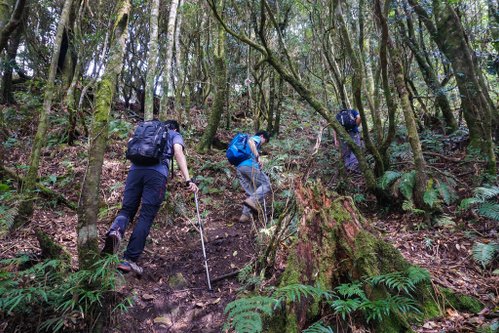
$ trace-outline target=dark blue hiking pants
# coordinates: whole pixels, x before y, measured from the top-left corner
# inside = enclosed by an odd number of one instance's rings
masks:
[[[132,170],[128,173],[121,210],[112,225],[110,230],[114,230],[118,229],[123,237],[128,224],[132,221],[141,203],[139,216],[125,252],[123,258],[136,262],[143,251],[147,237],[155,217],[165,196],[167,178],[156,170],[142,169],[137,170]]]

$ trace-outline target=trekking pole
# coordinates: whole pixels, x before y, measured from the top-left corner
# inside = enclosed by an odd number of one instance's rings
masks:
[[[202,248],[204,259],[205,268],[207,277],[207,281],[210,292],[212,290],[209,273],[209,271],[206,253],[204,242],[203,230],[204,228],[200,217],[198,199],[196,191],[195,194],[195,200],[197,216],[199,227],[201,239]]]

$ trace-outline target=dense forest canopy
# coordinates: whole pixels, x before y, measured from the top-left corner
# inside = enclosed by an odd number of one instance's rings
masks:
[[[495,0],[260,0],[0,0],[0,295],[1,331],[101,331],[126,330],[192,332],[204,326],[206,331],[265,332],[433,332],[443,330],[495,332],[498,328],[497,313],[499,190],[497,179],[497,141],[499,137],[499,2]],[[191,175],[201,191],[194,197],[183,185],[185,170],[172,168],[165,200],[156,219],[144,261],[146,278],[134,280],[116,273],[119,255],[101,256],[102,238],[120,208],[129,163],[125,157],[127,142],[139,121],[178,120]],[[271,182],[271,195],[264,198],[264,209],[245,224],[236,221],[244,197],[224,152],[236,132],[254,133],[263,130],[272,135],[257,161]],[[207,234],[201,236],[206,265],[205,242],[216,288],[214,295],[206,292],[198,271],[189,272],[193,259],[199,260],[200,238],[191,238],[193,231],[203,231],[201,220],[205,220]],[[349,128],[337,114],[348,109],[356,123]],[[161,275],[170,276],[162,290]],[[188,299],[199,298],[189,309]],[[168,315],[163,308],[178,308]],[[37,315],[25,320],[29,311]]]

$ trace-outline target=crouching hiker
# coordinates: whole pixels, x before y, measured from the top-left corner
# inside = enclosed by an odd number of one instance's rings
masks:
[[[265,197],[271,190],[269,177],[262,171],[263,164],[260,158],[260,150],[262,146],[270,141],[270,136],[268,132],[264,131],[258,131],[253,137],[245,134],[240,134],[236,135],[229,145],[227,152],[227,157],[230,163],[236,166],[236,170],[238,178],[242,186],[246,193],[247,198],[244,202],[243,210],[238,222],[247,222],[251,220],[252,213],[262,212],[262,207],[264,207]]]
[[[344,109],[337,113],[336,118],[338,121],[345,129],[357,146],[361,145],[360,139],[360,135],[359,126],[361,123],[361,119],[360,115],[358,111],[353,109]],[[351,172],[355,173],[359,173],[359,167],[357,158],[351,149],[345,141],[341,140],[341,152],[346,169]]]
[[[119,248],[120,242],[123,237],[127,227],[134,218],[140,205],[140,212],[122,260],[117,268],[121,271],[126,273],[132,271],[140,275],[143,271],[137,262],[143,251],[147,237],[155,217],[165,197],[166,186],[168,174],[168,161],[174,156],[184,179],[190,190],[194,192],[198,192],[198,187],[191,181],[184,153],[184,142],[179,130],[179,125],[177,121],[171,120],[164,122],[153,120],[140,123],[136,129],[133,136],[129,141],[127,147],[127,157],[132,163],[127,177],[121,210],[106,234],[103,253],[115,254]]]

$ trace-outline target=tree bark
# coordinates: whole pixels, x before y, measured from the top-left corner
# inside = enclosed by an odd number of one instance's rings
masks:
[[[215,48],[214,59],[215,85],[216,92],[208,124],[201,139],[197,150],[203,153],[207,152],[211,147],[212,141],[216,134],[224,108],[227,96],[227,72],[225,54],[225,31],[219,23],[218,32],[217,48]],[[224,0],[220,0],[219,8],[223,7]]]
[[[0,53],[7,45],[7,43],[10,36],[15,30],[21,22],[23,14],[27,0],[17,0],[15,3],[14,8],[11,15],[9,20],[6,24],[1,27],[0,32]],[[5,10],[5,7],[1,10]]]
[[[109,119],[114,94],[116,89],[117,79],[122,70],[128,32],[128,23],[131,6],[129,0],[121,0],[118,6],[113,35],[114,39],[111,43],[109,54],[109,59],[102,78],[97,89],[94,116],[89,140],[88,161],[79,201],[77,230],[78,236],[78,252],[80,268],[89,269],[97,256],[98,246],[97,216],[99,205],[99,188],[105,149],[107,144]]]
[[[175,23],[177,15],[179,0],[172,0],[170,5],[170,9],[168,22],[166,43],[167,43],[165,58],[165,68],[163,74],[162,90],[163,90],[161,99],[160,104],[160,119],[165,121],[168,117],[168,113],[169,101],[171,90],[172,85],[171,78],[171,74],[173,51],[174,43],[175,27]]]
[[[402,111],[404,115],[405,122],[408,133],[408,137],[412,152],[415,165],[416,175],[416,183],[414,189],[414,202],[417,208],[427,208],[424,202],[423,197],[427,185],[426,164],[423,156],[415,119],[410,103],[409,96],[405,82],[403,67],[398,48],[388,34],[387,42],[387,46],[389,50],[390,61],[393,69],[395,85],[399,95]],[[382,25],[386,25],[386,19],[383,13],[380,0],[376,0],[375,5],[375,11],[380,20]]]
[[[43,107],[40,110],[39,121],[37,131],[33,143],[30,158],[30,165],[22,188],[22,192],[24,197],[19,209],[19,214],[15,220],[14,228],[26,223],[33,213],[33,191],[35,187],[40,161],[41,151],[45,143],[48,126],[48,114],[50,113],[55,91],[55,79],[63,34],[69,17],[73,0],[66,0],[63,7],[57,28],[48,76],[45,87]]]
[[[451,5],[437,0],[433,1],[433,11],[436,23],[432,22],[427,12],[419,4],[416,0],[409,0],[410,4],[421,19],[435,42],[451,63],[454,72],[461,98],[463,113],[470,131],[470,146],[479,149],[485,154],[487,161],[486,171],[491,175],[496,176],[496,159],[494,151],[495,147],[492,137],[492,127],[498,127],[499,114],[497,109],[489,103],[488,90],[484,90],[485,84],[481,83],[482,77],[479,67],[477,68],[473,59],[474,53],[468,43],[467,38],[459,17]]]
[[[147,68],[145,92],[144,121],[152,120],[154,116],[154,94],[156,86],[155,83],[156,71],[158,52],[158,28],[159,6],[159,0],[150,0],[151,7],[149,28],[150,30],[148,48],[149,51],[147,59]]]
[[[325,290],[333,290],[341,284],[357,282],[362,279],[397,272],[406,272],[411,266],[393,246],[371,231],[368,223],[355,206],[351,197],[344,197],[328,191],[319,183],[312,183],[307,185],[298,184],[295,190],[299,222],[296,240],[289,246],[286,268],[281,277],[280,287],[298,284],[315,286]],[[267,332],[299,332],[320,317],[327,318],[334,318],[330,310],[309,298],[303,298],[297,302],[288,305],[279,313],[268,321],[270,328]],[[433,292],[430,282],[427,280],[418,285],[413,298],[423,311],[421,317],[428,318],[443,314],[437,305],[438,298]],[[406,316],[399,313],[393,313],[374,325],[377,332],[410,332],[410,325]],[[366,295],[371,301],[386,297],[388,290],[381,286],[364,287]],[[351,320],[359,320],[358,316],[352,316]]]

